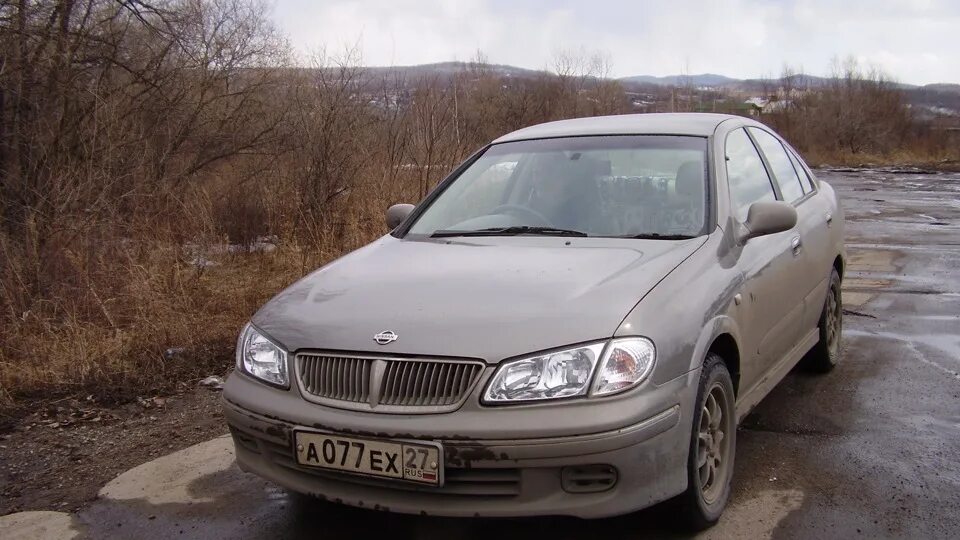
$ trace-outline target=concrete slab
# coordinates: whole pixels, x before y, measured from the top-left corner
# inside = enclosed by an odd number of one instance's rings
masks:
[[[122,474],[103,487],[99,493],[100,497],[117,501],[139,500],[151,505],[201,503],[211,502],[214,498],[191,491],[191,484],[199,478],[225,471],[234,463],[234,446],[228,434],[215,439],[190,447],[139,466]]]
[[[0,517],[0,536],[7,540],[66,540],[76,538],[82,533],[75,524],[75,518],[68,513],[49,511],[25,511]]]

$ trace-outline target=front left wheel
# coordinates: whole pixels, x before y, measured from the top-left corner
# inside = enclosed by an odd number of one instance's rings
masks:
[[[687,464],[688,488],[678,499],[683,513],[683,526],[693,530],[703,530],[715,524],[719,519],[730,495],[735,449],[736,428],[735,415],[735,397],[731,376],[721,357],[714,353],[708,353],[703,365],[694,412],[690,451]]]

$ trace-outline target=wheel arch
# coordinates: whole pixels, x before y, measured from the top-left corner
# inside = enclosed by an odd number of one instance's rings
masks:
[[[838,274],[842,280],[844,276],[844,270],[845,262],[842,255],[838,254],[835,258],[833,262],[833,268],[837,270]]]
[[[735,395],[739,395],[740,386],[741,360],[740,334],[736,322],[728,316],[718,316],[706,324],[695,346],[691,369],[701,368],[708,353],[713,352],[720,356],[729,371],[733,382]]]
[[[718,355],[726,366],[731,376],[735,396],[739,393],[740,371],[740,353],[738,344],[731,334],[724,333],[717,336],[713,341],[707,351],[707,353],[713,352]]]

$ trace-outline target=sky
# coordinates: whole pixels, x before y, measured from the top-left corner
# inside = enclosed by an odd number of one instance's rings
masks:
[[[960,83],[960,0],[553,0],[272,0],[272,13],[278,27],[286,34],[302,60],[325,48],[328,55],[342,54],[348,47],[358,51],[365,66],[397,66],[449,61],[470,61],[481,50],[488,62],[551,71],[558,54],[605,55],[610,61],[612,76],[716,73],[737,78],[780,76],[786,64],[796,72],[828,76],[833,59],[853,57],[865,66],[880,68],[886,75],[904,83],[923,84],[938,82]]]

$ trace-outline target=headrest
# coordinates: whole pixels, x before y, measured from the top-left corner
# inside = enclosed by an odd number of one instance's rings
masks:
[[[703,182],[704,178],[704,167],[702,162],[698,161],[689,161],[683,163],[677,170],[675,189],[678,194],[689,195],[701,195],[704,190]]]

